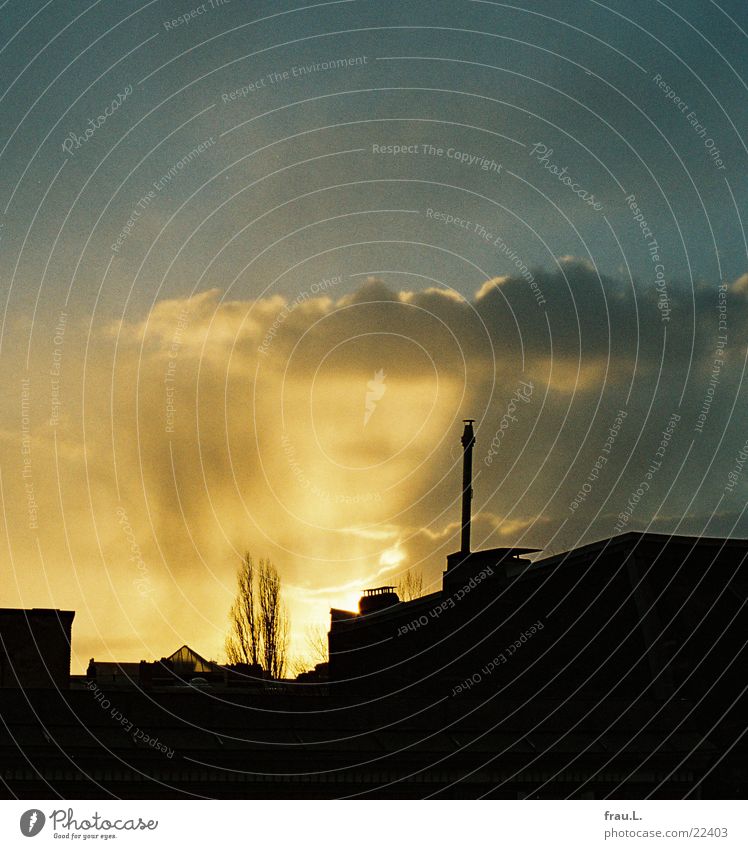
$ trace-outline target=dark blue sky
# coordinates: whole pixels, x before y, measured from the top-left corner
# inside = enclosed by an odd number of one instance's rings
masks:
[[[553,266],[553,257],[569,254],[588,257],[606,274],[628,269],[645,281],[652,270],[624,197],[633,192],[660,244],[671,282],[733,280],[745,271],[745,247],[736,210],[746,210],[744,126],[747,108],[742,4],[686,3],[554,3],[504,4],[488,2],[421,3],[349,2],[310,5],[234,3],[219,5],[162,3],[6,4],[3,13],[3,209],[2,277],[6,287],[20,257],[9,308],[26,309],[65,217],[52,257],[57,280],[46,280],[42,303],[56,302],[71,284],[75,301],[90,307],[113,243],[150,184],[211,135],[217,142],[159,194],[115,259],[101,305],[121,310],[124,292],[134,283],[133,309],[147,309],[153,298],[219,286],[250,298],[297,260],[312,277],[341,267],[352,273],[391,268],[439,276],[467,296],[481,284],[481,274],[457,258],[394,241],[439,244],[476,263],[489,277],[510,272],[510,264],[490,246],[424,219],[425,208],[437,208],[499,232],[529,266]],[[434,144],[499,161],[503,172],[495,177],[451,158],[421,155],[376,156],[370,150],[374,144]],[[225,104],[221,95],[299,66],[359,55],[366,65],[320,71],[262,86]],[[603,210],[590,210],[527,153],[536,142],[554,151],[550,161],[598,199]],[[71,154],[60,147],[70,133],[80,135],[126,85],[133,91],[118,112]],[[686,115],[692,111],[720,154],[721,170]],[[657,75],[689,109],[681,111],[652,78]],[[271,235],[285,239],[257,260],[253,246],[267,246]],[[205,11],[167,29],[165,24],[203,6]],[[286,277],[273,286],[288,295],[295,285]],[[312,260],[310,245],[334,251]],[[291,236],[300,220],[311,227]]]

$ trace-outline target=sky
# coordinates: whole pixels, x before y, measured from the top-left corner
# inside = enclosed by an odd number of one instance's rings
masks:
[[[464,417],[476,419],[473,547],[518,545],[555,553],[630,530],[746,537],[746,342],[748,338],[746,10],[743,0],[659,2],[366,2],[24,2],[0,6],[0,382],[1,606],[74,608],[73,668],[80,673],[90,658],[151,661],[184,644],[220,661],[239,560],[244,552],[273,559],[281,574],[292,625],[292,654],[304,655],[304,629],[328,624],[330,606],[353,608],[363,588],[397,582],[408,568],[423,572],[426,591],[439,590],[446,554],[459,548],[460,438]]]

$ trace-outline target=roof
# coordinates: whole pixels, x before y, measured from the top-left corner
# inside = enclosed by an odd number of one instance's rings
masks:
[[[75,615],[75,610],[65,610],[53,608],[0,608],[0,616],[18,615],[23,614],[27,616],[32,615],[35,617],[48,615],[57,618],[61,616],[73,618]]]
[[[533,567],[548,565],[551,561],[565,559],[580,556],[586,556],[597,551],[602,551],[608,548],[621,548],[651,545],[656,545],[663,548],[669,545],[678,545],[693,548],[706,546],[713,547],[744,548],[748,553],[748,539],[676,535],[634,531],[630,531],[616,536],[603,538],[567,551],[553,555],[534,561]]]
[[[524,554],[541,552],[543,549],[524,547],[497,547],[497,548],[473,550],[467,552],[457,551],[447,556],[454,557],[461,555],[468,557],[480,556],[481,557],[490,555],[493,556],[504,556],[508,555],[517,556]]]
[[[170,662],[176,665],[187,666],[191,666],[194,672],[210,672],[214,670],[217,664],[205,659],[192,649],[185,644],[178,649],[168,657],[162,658],[162,662]]]

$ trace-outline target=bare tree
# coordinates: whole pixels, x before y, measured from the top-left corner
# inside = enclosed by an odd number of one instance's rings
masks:
[[[261,664],[265,671],[273,678],[283,677],[287,661],[289,626],[287,613],[282,600],[280,576],[270,560],[260,560],[259,567],[255,567],[252,557],[248,552],[243,559],[237,575],[237,594],[229,613],[230,631],[225,643],[226,656],[229,663]]]
[[[258,618],[256,614],[255,589],[256,569],[251,554],[246,553],[237,574],[237,594],[229,613],[230,632],[225,641],[225,649],[228,663],[237,663],[258,664],[261,652],[261,641]]]
[[[259,623],[262,640],[263,667],[275,679],[283,677],[288,657],[289,622],[286,610],[281,597],[281,579],[274,565],[268,559],[260,561],[258,586],[259,604]]]
[[[396,589],[397,594],[401,601],[410,601],[421,597],[423,593],[423,576],[421,571],[415,571],[409,569],[402,577],[398,583]]]
[[[305,631],[306,643],[309,656],[313,665],[328,662],[328,636],[326,627],[320,624],[308,625]]]
[[[326,628],[320,624],[309,624],[305,630],[305,651],[303,655],[296,657],[291,665],[293,674],[297,676],[302,673],[313,670],[317,665],[328,662],[328,638]]]

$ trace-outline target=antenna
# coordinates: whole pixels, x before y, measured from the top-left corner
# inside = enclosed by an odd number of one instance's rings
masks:
[[[463,448],[463,473],[462,496],[462,520],[461,543],[461,552],[465,554],[470,553],[471,513],[471,503],[473,494],[472,483],[472,451],[476,441],[473,428],[474,419],[464,419],[465,428],[461,440]]]

